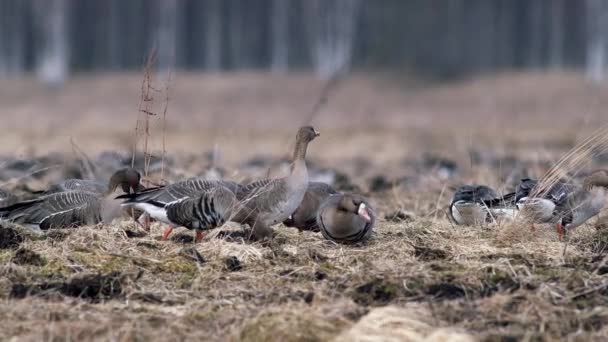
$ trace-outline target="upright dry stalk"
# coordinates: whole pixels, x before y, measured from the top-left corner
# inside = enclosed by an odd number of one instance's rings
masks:
[[[169,68],[167,78],[165,86],[165,98],[163,111],[162,122],[162,144],[161,167],[161,174],[160,178],[161,184],[164,184],[164,167],[166,152],[166,117],[168,109],[169,101],[169,91],[171,78],[172,74]]]

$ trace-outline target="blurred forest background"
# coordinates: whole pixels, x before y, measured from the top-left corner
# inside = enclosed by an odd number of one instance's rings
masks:
[[[59,84],[74,72],[140,70],[146,54],[153,49],[157,50],[159,67],[180,70],[226,71],[231,70],[271,70],[277,72],[312,69],[323,79],[352,69],[399,69],[437,77],[457,77],[474,73],[519,69],[584,68],[589,79],[601,83],[608,60],[608,1],[600,0],[406,0],[255,0],[0,0],[0,77],[16,77],[33,71],[45,82]]]

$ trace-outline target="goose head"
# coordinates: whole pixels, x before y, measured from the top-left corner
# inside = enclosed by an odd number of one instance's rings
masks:
[[[366,222],[371,223],[372,219],[369,208],[362,197],[355,195],[345,195],[338,204],[337,209],[344,212],[352,214],[357,215]]]
[[[141,179],[141,174],[136,170],[132,168],[127,168],[116,171],[111,177],[108,186],[108,192],[111,193],[115,191],[118,186],[126,193],[136,193],[141,187],[140,183]]]
[[[299,129],[296,139],[299,142],[303,142],[307,143],[310,142],[320,135],[320,133],[315,130],[312,126],[304,126]]]
[[[599,170],[592,173],[592,174],[585,178],[584,183],[583,181],[583,186],[586,191],[590,191],[595,186],[608,188],[608,171],[604,170]]]

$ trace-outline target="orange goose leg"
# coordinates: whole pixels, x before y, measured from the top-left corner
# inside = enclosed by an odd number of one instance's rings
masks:
[[[162,236],[161,241],[166,241],[170,233],[172,232],[173,228],[173,227],[168,226],[164,231]]]
[[[557,223],[556,228],[557,233],[559,242],[560,241],[562,241],[563,237],[564,231],[563,227],[561,223]]]
[[[196,233],[195,239],[195,243],[198,243],[202,241],[203,237],[203,233],[201,231],[197,230]]]

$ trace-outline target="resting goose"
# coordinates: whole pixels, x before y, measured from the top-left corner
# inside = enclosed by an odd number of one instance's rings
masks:
[[[10,192],[6,191],[7,190],[0,189],[0,207],[4,207],[12,204],[17,202],[18,198]]]
[[[367,202],[361,196],[349,194],[336,194],[328,197],[321,205],[318,211],[317,218],[318,225],[324,237],[334,242],[348,244],[360,242],[368,238],[371,234],[375,219],[373,211]]]
[[[323,202],[331,195],[338,194],[338,192],[329,185],[321,182],[310,182],[302,201],[293,214],[288,217],[288,219],[283,222],[285,226],[297,228],[301,230],[305,230],[320,231],[317,222],[317,216],[318,210],[322,202]]]
[[[236,205],[236,197],[234,193],[219,182],[210,182],[205,185],[204,190],[194,191],[190,188],[181,188],[181,192],[174,192],[181,187],[173,187],[173,192],[159,189],[151,193],[122,195],[116,198],[123,199],[128,199],[123,205],[133,207],[145,211],[153,218],[169,225],[163,233],[161,240],[165,241],[174,228],[180,226],[196,230],[195,242],[200,242],[202,238],[202,231],[220,227],[229,219]],[[191,195],[184,196],[187,192]],[[167,197],[171,198],[168,202]]]
[[[237,196],[240,203],[239,210],[233,221],[248,224],[252,227],[253,237],[257,239],[271,238],[272,232],[271,226],[284,221],[294,212],[301,203],[308,186],[308,173],[305,160],[308,144],[320,135],[312,127],[306,126],[299,129],[296,139],[290,175],[284,178],[266,179],[255,181],[243,187]]]
[[[7,220],[33,228],[45,230],[53,228],[64,228],[95,224],[102,222],[109,222],[119,214],[109,197],[119,186],[129,191],[138,187],[140,177],[129,177],[132,171],[120,170],[113,175],[105,192],[101,194],[83,191],[66,191],[45,195],[33,200],[24,201],[0,208],[0,219]]]
[[[483,203],[495,200],[500,200],[499,196],[494,190],[487,186],[483,185],[466,185],[458,187],[455,192],[451,201],[448,213],[452,221],[459,225],[475,225],[493,221],[498,216],[502,216],[507,209],[500,207],[489,206]]]

